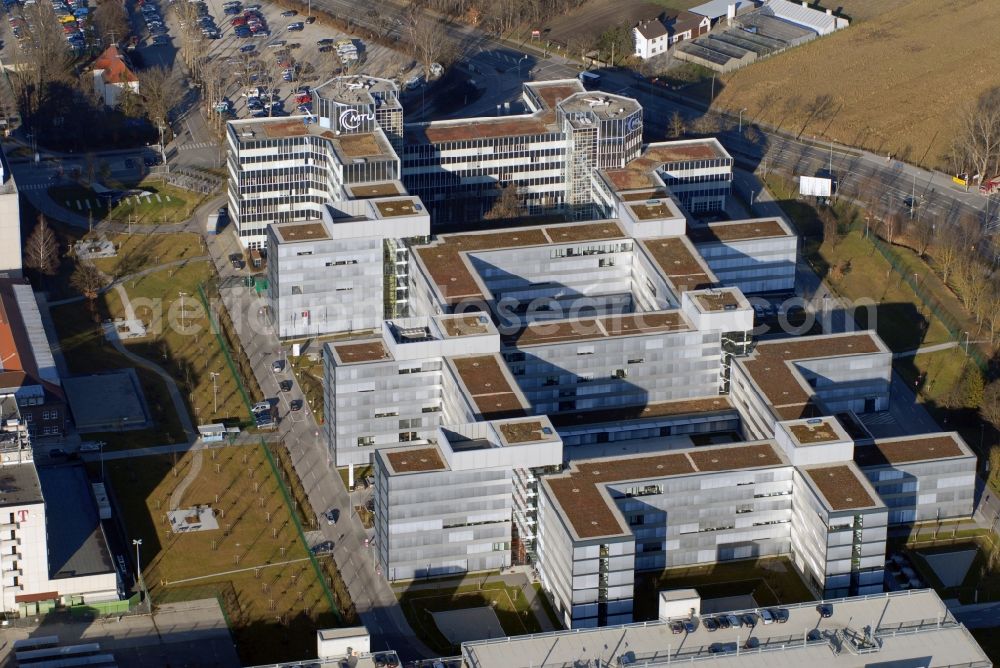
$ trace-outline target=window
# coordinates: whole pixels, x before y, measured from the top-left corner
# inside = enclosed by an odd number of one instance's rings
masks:
[[[628,373],[627,369],[621,368],[615,370],[612,374],[613,378],[623,379],[627,377]]]
[[[291,288],[291,294],[294,295],[299,295],[303,294],[302,291],[302,287],[297,285],[293,285]]]
[[[398,372],[400,376],[403,375],[419,373],[422,369],[419,367],[410,367],[406,368],[400,368]]]
[[[634,358],[632,359],[628,359],[627,362],[629,364],[639,364],[644,362],[644,358]]]
[[[313,254],[312,251],[300,251],[295,254],[298,256],[309,256]]]
[[[424,413],[439,412],[441,411],[441,407],[436,405],[434,406],[427,406],[422,408],[422,412]]]
[[[611,267],[615,266],[614,258],[603,258],[599,260],[599,268]]]
[[[398,429],[406,429],[419,428],[421,425],[421,418],[413,418],[411,419],[403,419],[399,420],[398,425]]]
[[[375,413],[374,416],[376,418],[381,418],[398,416],[398,411],[386,411],[388,412]]]
[[[578,356],[583,355],[590,355],[594,354],[595,348],[592,344],[587,346],[578,346],[576,353]]]
[[[374,436],[365,436],[361,437],[358,437],[357,441],[357,445],[360,447],[371,446],[375,444]]]
[[[401,432],[399,435],[399,442],[407,442],[416,440],[417,436],[415,432]]]
[[[25,420],[28,424],[29,423],[33,422],[33,415],[31,412],[27,412],[24,414]]]

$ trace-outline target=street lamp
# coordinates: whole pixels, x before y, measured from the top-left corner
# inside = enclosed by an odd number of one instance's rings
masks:
[[[216,372],[209,372],[213,382],[213,398],[214,402],[213,415],[217,413],[217,379],[220,374]]]
[[[521,63],[527,59],[529,57],[528,54],[524,54],[519,60],[518,63],[519,77],[523,77],[521,66]]]
[[[140,559],[140,547],[142,544],[142,538],[138,539],[132,539],[132,543],[135,547],[136,551],[136,558],[137,580],[141,593],[145,588],[141,570]]]
[[[184,303],[184,299],[188,293],[182,291],[178,293],[180,298],[181,306],[181,313],[180,315],[182,328],[186,329],[186,324],[184,318],[185,308]]]
[[[97,443],[99,450],[100,465],[101,477],[101,482],[104,483],[105,479],[104,463],[103,454],[103,447],[107,444],[102,441],[98,441]]]
[[[969,338],[969,332],[964,330],[963,334],[965,338],[965,352],[967,356],[968,354]]]
[[[738,129],[739,134],[742,134],[742,114],[747,110],[746,106],[739,111],[739,131]]]

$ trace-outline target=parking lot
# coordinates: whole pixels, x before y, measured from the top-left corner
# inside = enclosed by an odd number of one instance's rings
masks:
[[[340,32],[317,22],[309,24],[307,16],[264,3],[247,2],[226,12],[227,0],[206,0],[207,15],[211,17],[219,33],[218,39],[206,39],[204,45],[213,61],[220,61],[231,68],[231,83],[226,91],[231,116],[238,118],[249,118],[252,112],[247,107],[246,87],[260,85],[279,90],[276,97],[282,105],[262,115],[297,114],[295,98],[301,86],[315,87],[342,72],[345,67],[337,43],[348,39],[358,54],[358,60],[350,66],[349,73],[359,72],[404,81],[420,69],[413,59],[390,49]],[[178,11],[166,11],[166,19],[170,33],[177,31]],[[247,19],[255,20],[263,27],[255,33],[250,33]],[[282,75],[289,70],[295,72],[291,81]],[[221,101],[211,99],[209,106]],[[300,25],[300,30],[288,29]],[[234,19],[241,25],[233,26]]]

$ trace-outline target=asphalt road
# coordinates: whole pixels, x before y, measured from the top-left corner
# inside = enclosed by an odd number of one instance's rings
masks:
[[[369,535],[354,512],[350,497],[337,470],[333,468],[319,427],[306,401],[302,411],[290,412],[289,401],[305,398],[296,381],[290,392],[281,392],[278,385],[281,380],[294,380],[293,374],[287,370],[275,372],[272,367],[273,361],[285,358],[274,331],[259,314],[264,302],[238,280],[244,273],[233,268],[228,258],[231,253],[239,252],[239,243],[231,227],[227,226],[209,245],[222,282],[222,300],[233,321],[264,396],[252,398],[256,401],[268,399],[278,403],[280,420],[277,437],[283,440],[314,511],[319,514],[318,521],[324,540],[333,541],[335,561],[363,623],[372,635],[374,650],[394,649],[403,659],[427,658],[435,655],[419,641],[409,626],[387,581],[375,573],[371,549],[364,544]],[[340,511],[337,525],[330,526],[321,515],[334,507]]]

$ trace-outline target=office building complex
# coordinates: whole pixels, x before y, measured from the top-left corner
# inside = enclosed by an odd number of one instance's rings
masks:
[[[243,245],[254,250],[267,246],[267,224],[322,219],[324,207],[349,200],[412,194],[427,204],[437,227],[478,221],[504,187],[514,187],[529,212],[560,211],[575,218],[618,217],[617,202],[674,196],[678,203],[694,212],[721,210],[729,193],[733,160],[715,138],[642,145],[643,108],[633,99],[602,92],[586,92],[578,80],[525,83],[522,99],[527,113],[493,117],[471,118],[405,125],[396,85],[386,80],[356,76],[337,78],[314,89],[318,114],[286,118],[265,118],[233,121],[228,124],[229,211]]]
[[[519,494],[511,494],[515,486],[515,471],[557,466],[562,463],[562,444],[548,420],[542,416],[441,427],[428,445],[376,449],[375,547],[378,566],[391,580],[429,577],[444,573],[495,570],[511,566],[512,517],[526,513],[528,491],[522,487]]]

